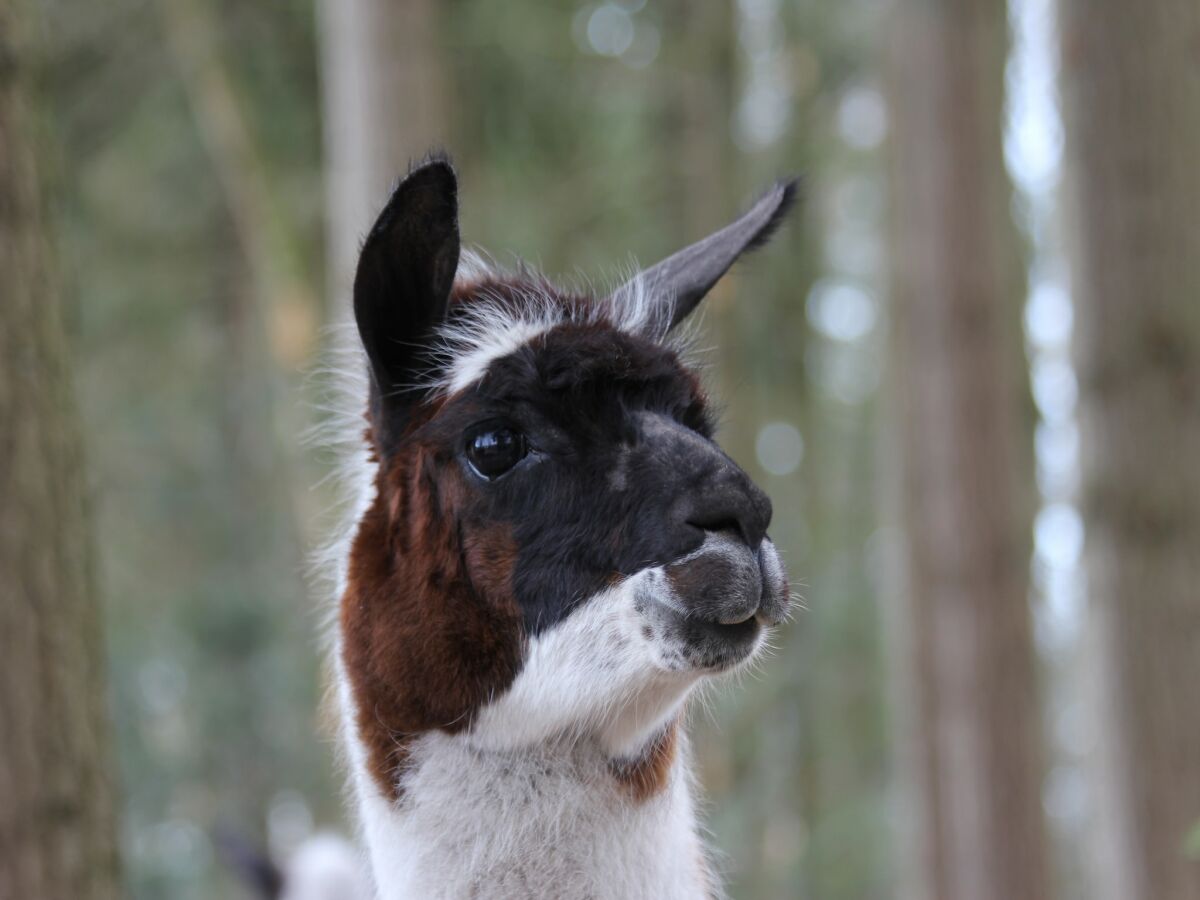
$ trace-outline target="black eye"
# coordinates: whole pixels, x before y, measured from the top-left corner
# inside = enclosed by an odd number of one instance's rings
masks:
[[[502,426],[491,426],[469,434],[465,451],[468,462],[479,475],[489,480],[497,478],[512,468],[528,454],[528,447],[523,434],[511,428]]]

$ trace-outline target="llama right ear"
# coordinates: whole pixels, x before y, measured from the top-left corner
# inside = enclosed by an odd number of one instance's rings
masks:
[[[385,446],[400,433],[420,383],[433,330],[444,319],[459,259],[460,245],[458,224],[457,179],[449,161],[437,157],[415,168],[400,182],[366,238],[358,262],[353,291],[356,324],[369,360],[372,377],[371,403],[378,437]]]
[[[776,183],[748,210],[736,220],[713,234],[679,251],[637,275],[617,292],[640,291],[648,298],[649,304],[644,330],[658,338],[675,327],[689,315],[715,284],[743,254],[763,245],[781,223],[795,200],[798,182],[794,179]]]

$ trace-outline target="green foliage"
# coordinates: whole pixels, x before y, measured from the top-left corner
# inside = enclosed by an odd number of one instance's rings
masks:
[[[1198,820],[1189,831],[1186,836],[1183,843],[1183,852],[1190,858],[1200,860],[1200,820]]]

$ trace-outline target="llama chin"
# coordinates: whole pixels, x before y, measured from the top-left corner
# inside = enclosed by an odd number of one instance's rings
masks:
[[[698,832],[684,723],[687,700],[699,683],[746,664],[789,611],[787,576],[767,532],[772,513],[769,500],[713,440],[714,422],[698,374],[684,362],[670,335],[739,256],[764,242],[792,202],[794,183],[776,185],[737,221],[628,280],[608,296],[560,289],[536,272],[501,272],[459,248],[456,176],[447,159],[431,158],[402,179],[364,243],[354,288],[354,311],[368,369],[366,492],[339,568],[340,605],[335,652],[344,744],[378,898],[496,897],[692,898],[720,893]]]

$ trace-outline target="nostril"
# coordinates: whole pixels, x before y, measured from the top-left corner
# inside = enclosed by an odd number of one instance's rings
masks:
[[[706,532],[731,532],[738,535],[742,535],[742,527],[738,520],[731,517],[719,518],[715,517],[707,518],[691,518],[687,524]]]
[[[698,496],[693,497],[681,510],[680,519],[688,526],[706,533],[723,533],[736,536],[751,549],[757,548],[764,537],[770,517],[770,506],[764,494],[745,479],[724,479],[701,485]]]

